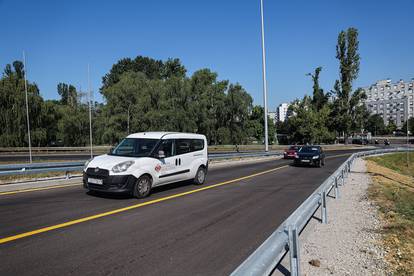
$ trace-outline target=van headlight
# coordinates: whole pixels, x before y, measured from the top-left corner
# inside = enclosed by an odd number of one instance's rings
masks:
[[[134,164],[134,161],[126,161],[121,163],[120,163],[116,165],[111,169],[113,171],[111,172],[117,173],[126,171],[128,168]]]
[[[319,159],[319,156],[313,156],[312,159]]]

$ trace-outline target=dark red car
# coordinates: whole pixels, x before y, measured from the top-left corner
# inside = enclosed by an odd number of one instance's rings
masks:
[[[284,155],[284,159],[295,159],[295,156],[300,147],[301,146],[290,146],[286,151],[285,149]]]

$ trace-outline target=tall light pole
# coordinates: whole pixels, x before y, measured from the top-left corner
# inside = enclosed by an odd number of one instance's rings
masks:
[[[91,104],[92,106],[91,99],[92,99],[91,92],[90,74],[90,67],[88,62],[88,68],[87,66],[88,72],[88,95],[89,113],[89,124],[90,148],[90,157],[93,158],[93,153],[92,136],[92,131],[91,110]]]
[[[266,64],[265,47],[264,26],[263,4],[263,0],[260,0],[261,22],[261,30],[262,50],[262,64],[263,84],[263,88],[264,108],[264,119],[265,139],[265,150],[267,153],[268,149],[268,128],[267,117],[268,113],[267,108],[267,92],[266,71]]]
[[[406,97],[406,116],[406,135],[407,151],[406,155],[407,161],[407,167],[409,167],[409,98],[407,94]]]
[[[28,138],[29,154],[29,158],[31,164],[32,162],[32,154],[31,145],[30,126],[29,114],[28,105],[28,95],[27,80],[27,76],[26,60],[25,53],[23,50],[23,57],[24,75],[24,82],[25,90],[26,112],[27,126]]]

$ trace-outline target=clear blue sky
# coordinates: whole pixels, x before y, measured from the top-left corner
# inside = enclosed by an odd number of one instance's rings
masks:
[[[141,55],[162,59],[173,57],[180,58],[190,74],[200,68],[207,67],[218,73],[219,78],[241,83],[253,97],[256,104],[262,104],[260,25],[259,0],[249,0],[169,1],[165,0],[143,1],[40,1],[0,0],[0,16],[2,23],[0,30],[0,68],[17,59],[21,59],[22,51],[26,50],[29,80],[37,83],[43,96],[48,99],[57,98],[56,86],[58,82],[64,82],[87,88],[87,64],[91,63],[91,77],[93,89],[97,95],[102,77],[119,58]],[[369,0],[321,0],[283,1],[265,0],[265,21],[269,101],[269,109],[274,110],[277,104],[295,99],[311,92],[311,79],[304,75],[318,66],[323,66],[321,81],[324,90],[330,90],[338,76],[338,64],[335,58],[335,47],[338,32],[352,26],[360,30],[361,71],[356,86],[366,86],[382,78],[403,79],[408,80],[414,77],[414,0],[381,1]],[[102,101],[102,97],[98,94],[95,99]]]

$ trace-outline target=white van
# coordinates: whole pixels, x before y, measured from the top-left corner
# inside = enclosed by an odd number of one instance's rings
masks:
[[[204,135],[185,133],[157,132],[144,132],[129,135],[118,144],[110,153],[96,157],[85,163],[83,178],[84,187],[88,190],[117,193],[129,193],[138,198],[142,198],[148,196],[152,188],[158,186],[180,181],[188,180],[192,179],[196,185],[200,185],[204,183],[208,169],[207,139]]]

